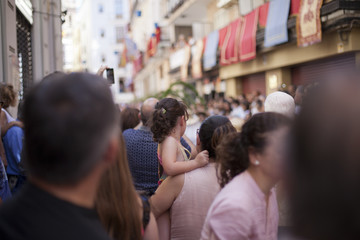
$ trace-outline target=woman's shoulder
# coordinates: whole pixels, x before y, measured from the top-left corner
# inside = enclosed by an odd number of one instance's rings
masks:
[[[248,187],[244,178],[241,173],[240,175],[238,175],[227,184],[219,193],[216,199],[214,200],[218,202],[219,207],[228,207],[238,208],[244,205],[241,203],[245,203],[252,199],[250,195],[249,197],[248,191]]]

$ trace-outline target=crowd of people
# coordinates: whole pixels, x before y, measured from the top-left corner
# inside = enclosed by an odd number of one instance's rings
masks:
[[[143,102],[140,109],[120,109],[115,105],[107,81],[100,76],[84,73],[65,74],[57,72],[46,77],[29,91],[23,103],[19,104],[18,121],[11,117],[8,108],[15,105],[16,95],[12,87],[4,84],[0,86],[1,119],[0,170],[0,239],[13,239],[167,239],[276,240],[284,229],[287,236],[281,239],[327,240],[359,238],[360,194],[356,186],[360,179],[360,155],[358,145],[360,138],[360,109],[356,105],[360,99],[360,82],[354,77],[298,88],[292,92],[274,92],[266,97],[256,94],[217,101],[209,100],[207,107],[195,106],[196,112],[177,99],[171,98],[158,99],[150,98]],[[188,124],[195,115],[197,123]]]

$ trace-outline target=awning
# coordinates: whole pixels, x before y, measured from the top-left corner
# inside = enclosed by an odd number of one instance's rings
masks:
[[[240,18],[230,23],[228,27],[227,33],[225,38],[224,43],[221,49],[220,64],[223,65],[227,65],[231,64],[236,63],[239,61],[239,44],[240,32],[242,23],[242,19]]]
[[[290,5],[290,0],[274,0],[270,2],[270,3],[267,21],[267,25],[265,31],[265,40],[264,47],[270,47],[287,42],[288,40],[288,35],[287,22],[289,13]]]
[[[256,56],[256,35],[258,20],[259,12],[259,8],[257,8],[244,17],[244,23],[243,21],[240,37],[240,53],[239,55],[240,61],[247,61],[255,58]]]
[[[203,40],[198,40],[196,43],[195,47],[194,45],[194,53],[192,59],[192,76],[194,79],[198,79],[202,77],[202,67],[201,60],[204,46],[203,44]]]
[[[266,26],[268,14],[269,6],[269,2],[266,3],[259,7],[259,26],[263,28],[267,27]]]
[[[211,33],[210,33],[207,38],[205,48],[203,59],[203,62],[204,70],[208,70],[216,66],[217,60],[217,52],[219,41],[219,31],[215,31]]]
[[[315,43],[321,42],[322,38],[321,24],[320,13],[320,9],[322,5],[322,0],[313,0],[311,1],[301,1],[300,11],[299,15],[297,19],[297,40],[298,46],[303,47],[311,45]]]

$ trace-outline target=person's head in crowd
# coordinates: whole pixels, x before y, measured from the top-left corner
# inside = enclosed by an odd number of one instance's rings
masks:
[[[295,113],[295,103],[293,97],[292,98],[289,94],[282,92],[278,91],[273,93],[267,96],[267,97],[264,104],[265,112],[276,112],[284,115],[288,117],[293,118]]]
[[[49,76],[31,90],[25,98],[23,116],[24,116],[25,136],[24,147],[26,151],[26,160],[25,164],[31,181],[38,185],[55,187],[60,186],[75,186],[87,179],[99,179],[102,173],[114,162],[118,148],[119,119],[110,90],[105,80],[99,76],[83,73],[73,73],[71,74],[53,74]],[[92,187],[96,189],[96,184]]]
[[[262,100],[258,99],[257,101],[256,99],[256,107],[259,113],[264,112],[264,104]]]
[[[287,89],[287,92],[293,97],[295,97],[296,89],[297,91],[297,86],[295,85],[289,85]]]
[[[229,113],[232,111],[232,107],[230,102],[226,100],[223,100],[223,110],[225,115],[231,114]]]
[[[296,121],[293,133],[293,151],[292,151],[289,177],[290,181],[289,189],[291,190],[291,210],[295,232],[302,238],[311,240],[360,239],[360,190],[359,186],[360,180],[360,150],[359,146],[360,140],[360,109],[357,105],[360,101],[360,83],[357,77],[348,79],[344,77],[333,82],[329,80],[309,91],[303,101],[302,109]]]
[[[189,116],[186,105],[183,103],[173,98],[164,98],[155,105],[155,110],[153,114],[152,119],[151,130],[153,134],[154,141],[160,143],[164,141],[166,137],[170,135],[173,130],[178,130],[182,137],[186,129],[186,121],[188,120]]]
[[[296,90],[294,100],[296,105],[299,106],[302,104],[303,96],[304,98],[305,88],[303,86],[299,86]]]
[[[140,122],[139,115],[140,111],[138,109],[134,108],[125,108],[120,114],[121,127],[122,131],[124,131],[128,129],[132,129],[136,127]]]
[[[233,110],[234,109],[240,106],[240,101],[236,99],[234,101],[233,99],[232,105]]]
[[[121,133],[119,139],[120,139],[119,150],[115,164],[115,165],[107,170],[101,179],[95,203],[96,209],[99,215],[102,224],[112,239],[142,239],[141,233],[142,223],[139,213],[142,207],[138,199],[139,198],[135,190],[132,180],[131,174],[129,169],[124,140]]]
[[[159,101],[155,98],[150,98],[146,100],[145,100],[140,109],[140,117],[143,125],[149,127],[150,127],[151,122],[151,118],[153,113],[155,109],[155,107],[158,102]]]
[[[220,165],[219,183],[223,187],[239,174],[247,170],[261,179],[266,180],[269,185],[274,186],[282,176],[282,171],[284,162],[283,158],[284,142],[289,128],[290,120],[286,117],[277,113],[270,112],[255,115],[247,122],[243,126],[241,132],[232,134],[226,137],[216,149],[217,155]]]
[[[261,96],[262,94],[260,90],[257,90],[255,93],[255,97],[257,98]]]
[[[216,156],[215,147],[219,144],[226,134],[233,132],[237,132],[228,118],[223,116],[211,116],[204,121],[201,126],[198,133],[197,142],[198,153],[199,152],[206,150],[209,152],[209,158],[215,160]]]
[[[7,109],[10,107],[15,107],[16,105],[17,99],[17,95],[15,91],[13,86],[9,84],[2,83],[1,85],[0,83],[0,103],[2,108]]]
[[[242,100],[240,104],[244,111],[249,110],[250,106],[250,104],[247,100],[243,100],[243,102]]]
[[[203,122],[207,117],[207,114],[204,112],[198,112],[197,115],[199,119],[199,122]]]

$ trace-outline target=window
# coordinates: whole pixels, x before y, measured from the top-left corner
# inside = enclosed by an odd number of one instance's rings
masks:
[[[115,0],[115,12],[116,18],[122,18],[123,16],[123,3],[122,1],[124,0]]]
[[[103,13],[104,9],[103,10],[103,5],[101,4],[99,4],[99,8],[98,9],[99,13]]]
[[[116,42],[119,43],[125,38],[125,28],[121,26],[120,27],[116,27]]]
[[[102,29],[101,28],[100,33],[101,38],[104,38],[105,36],[105,31],[106,30]]]

